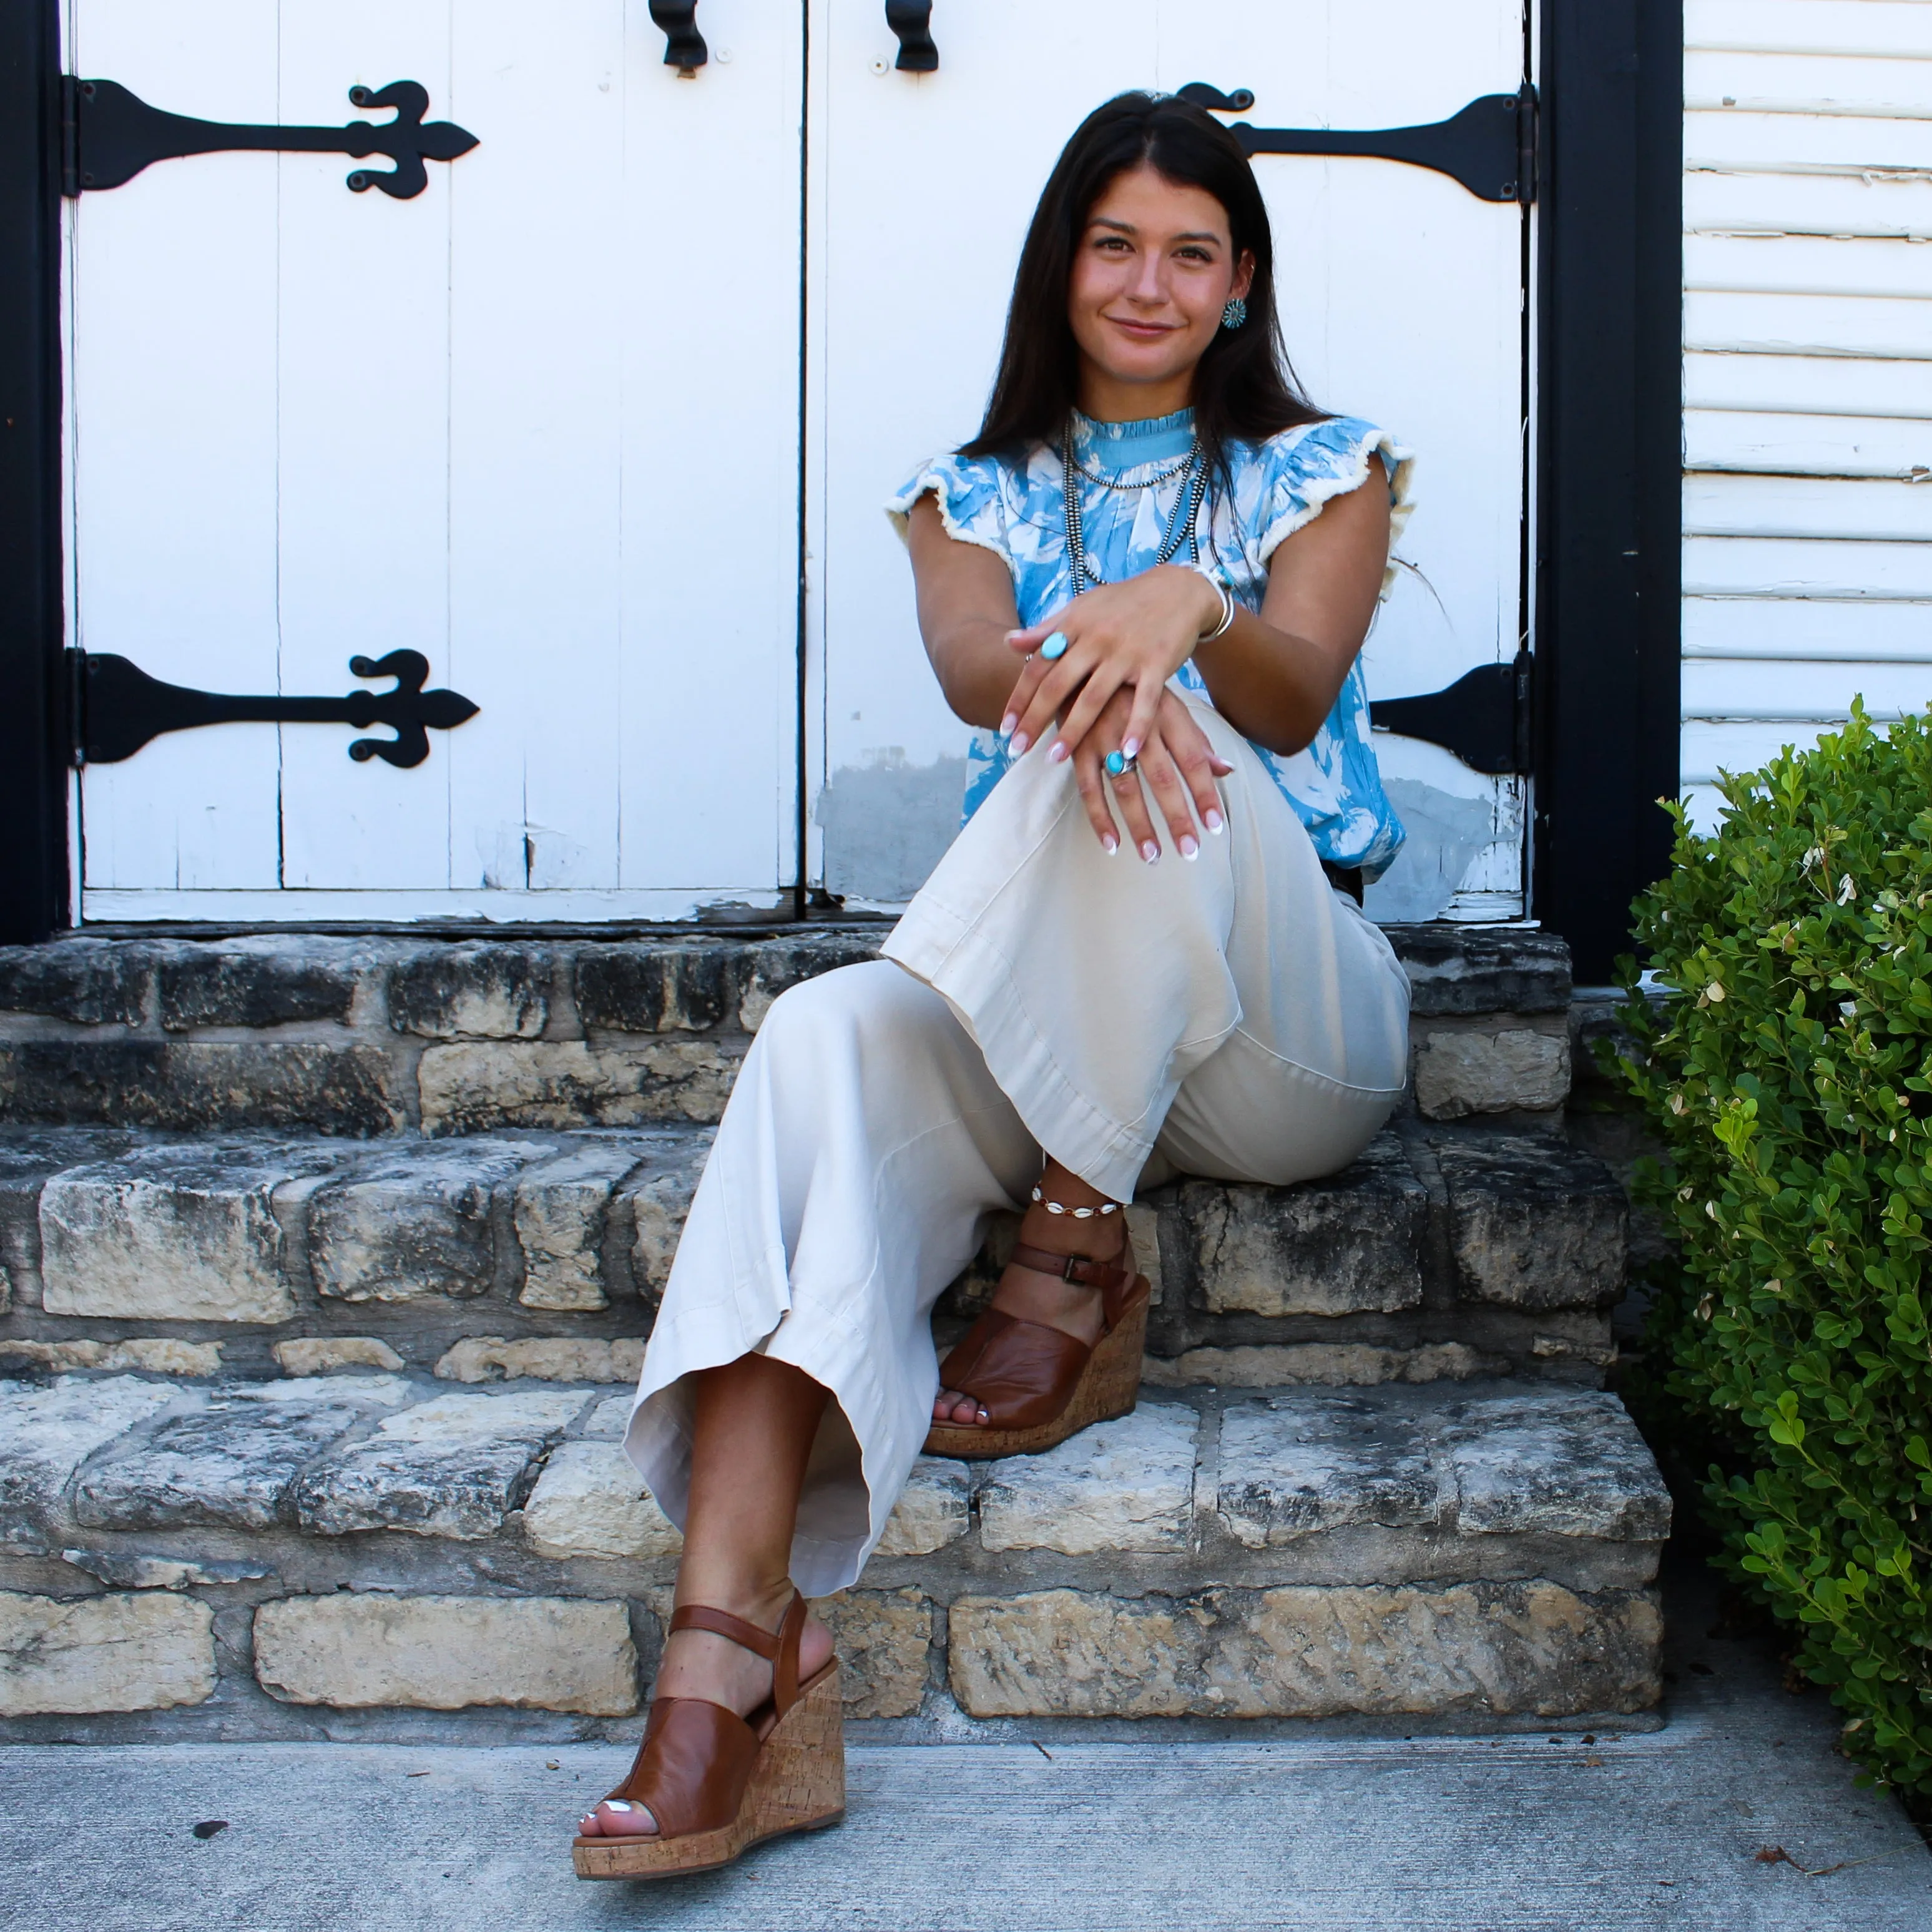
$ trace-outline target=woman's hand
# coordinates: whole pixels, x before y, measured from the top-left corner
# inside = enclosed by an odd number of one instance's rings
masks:
[[[1214,780],[1232,772],[1232,766],[1215,754],[1202,727],[1184,702],[1171,691],[1162,689],[1137,764],[1115,776],[1106,772],[1106,753],[1118,746],[1131,715],[1135,693],[1123,686],[1102,708],[1094,729],[1086,734],[1072,754],[1076,782],[1095,834],[1110,854],[1119,848],[1112,805],[1118,807],[1131,843],[1143,860],[1151,864],[1161,856],[1141,781],[1144,777],[1178,850],[1190,860],[1196,854],[1196,819],[1211,833],[1222,831],[1225,823]]]
[[[1168,680],[1192,653],[1203,633],[1218,622],[1222,607],[1218,594],[1200,572],[1182,566],[1161,566],[1120,583],[1087,591],[1042,622],[1009,634],[1009,645],[1028,657],[1010,699],[1000,730],[1010,734],[1013,753],[1020,754],[1060,722],[1048,760],[1064,760],[1085,743],[1101,715],[1123,690],[1132,698],[1118,747],[1130,759],[1147,748]]]

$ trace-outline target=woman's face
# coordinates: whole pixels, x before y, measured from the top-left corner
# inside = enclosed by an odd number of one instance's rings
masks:
[[[1069,286],[1069,322],[1089,370],[1117,384],[1169,386],[1189,374],[1215,336],[1227,301],[1246,295],[1253,275],[1252,254],[1234,255],[1226,212],[1219,200],[1203,189],[1172,183],[1146,164],[1115,176],[1094,204],[1077,248]]]

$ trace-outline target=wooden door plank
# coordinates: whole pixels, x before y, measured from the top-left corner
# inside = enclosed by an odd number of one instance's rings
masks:
[[[1932,297],[1932,250],[1906,239],[1692,234],[1684,238],[1685,286],[1694,290],[1924,300]]]
[[[1887,417],[1828,416],[1755,412],[1686,410],[1684,422],[1684,461],[1688,468],[1833,476],[1910,478],[1932,475],[1932,422]]]
[[[618,886],[623,761],[620,536],[622,341],[641,320],[626,308],[620,244],[625,176],[626,7],[622,0],[574,0],[546,10],[544,32],[530,34],[529,9],[510,0],[470,0],[457,17],[451,95],[458,120],[484,137],[452,184],[451,680],[483,710],[449,740],[452,884],[542,891]]]
[[[1684,582],[1686,595],[1768,593],[1828,598],[1932,598],[1932,544],[1691,536],[1684,543]]]
[[[1932,543],[1932,488],[1894,480],[1859,480],[1693,472],[1685,477],[1683,502],[1684,527],[1686,535],[1790,538],[1820,538]]]
[[[1739,47],[1826,54],[1897,56],[1932,58],[1932,12],[1919,0],[1686,0],[1684,14],[1686,45],[1692,48]]]
[[[275,161],[262,154],[216,155],[158,164],[122,188],[90,195],[71,209],[68,298],[71,342],[68,381],[73,635],[84,649],[122,654],[166,680],[218,689],[274,689],[276,670],[274,397]],[[278,880],[278,758],[274,727],[240,724],[157,741],[134,760],[89,770],[82,786],[86,888],[164,883],[208,890],[273,886]],[[278,106],[274,16],[248,0],[189,0],[160,9],[136,0],[90,0],[73,23],[72,55],[83,74],[113,78],[158,106],[212,118],[275,120]]]
[[[450,166],[433,164],[425,191],[407,201],[344,187],[350,164],[338,155],[280,155],[280,299],[279,324],[279,554],[283,688],[295,693],[346,690],[349,657],[410,647],[429,658],[434,683],[448,683],[448,382]],[[441,734],[427,764],[414,770],[350,762],[344,730],[283,727],[285,884],[292,888],[392,890],[447,884],[450,836],[448,772]],[[326,8],[280,0],[281,100],[286,118],[302,123],[348,118],[347,87],[412,78],[429,90],[434,115],[449,106],[448,12],[396,7],[382,0],[334,0]]]
[[[663,65],[664,38],[640,7],[630,8],[625,70],[626,177],[617,239],[623,338],[623,680],[619,704],[626,746],[620,877],[626,887],[678,888],[769,904],[794,868],[802,14],[746,0],[707,0],[702,22],[712,60],[689,81]]]
[[[1684,297],[1684,340],[1686,350],[1736,353],[1781,353],[1932,361],[1932,311],[1924,302],[1899,298],[1692,292]]]

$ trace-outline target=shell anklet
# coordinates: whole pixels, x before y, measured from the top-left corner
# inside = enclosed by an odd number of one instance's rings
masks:
[[[1044,1206],[1051,1215],[1070,1215],[1077,1220],[1108,1216],[1120,1211],[1120,1203],[1107,1202],[1098,1207],[1071,1207],[1046,1198],[1041,1186],[1036,1185],[1032,1191],[1031,1199],[1034,1203]]]

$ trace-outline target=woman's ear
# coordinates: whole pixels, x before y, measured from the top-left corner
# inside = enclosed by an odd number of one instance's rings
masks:
[[[1229,300],[1245,299],[1251,290],[1256,267],[1256,258],[1252,250],[1244,250],[1238,260],[1229,292]]]

